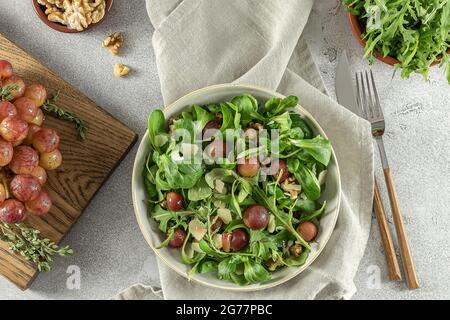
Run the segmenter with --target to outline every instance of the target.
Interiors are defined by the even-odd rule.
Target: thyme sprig
[[[13,99],[12,92],[16,90],[18,90],[18,85],[14,84],[13,84],[2,87],[0,85],[0,101],[9,101]]]
[[[85,140],[87,131],[88,130],[88,126],[86,122],[80,118],[74,113],[66,111],[59,107],[55,104],[59,97],[59,91],[57,94],[50,97],[46,100],[42,107],[45,111],[51,115],[67,122],[74,123],[76,128],[78,131],[79,138],[82,140]]]
[[[51,271],[51,262],[53,261],[52,257],[56,254],[63,256],[70,256],[73,254],[73,250],[68,246],[60,247],[49,239],[41,239],[39,230],[29,228],[23,224],[10,225],[0,221],[0,240],[1,240],[9,244],[9,248],[11,251],[19,254],[27,260],[33,261],[36,265],[39,271]]]

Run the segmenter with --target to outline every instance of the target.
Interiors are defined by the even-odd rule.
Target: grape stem
[[[10,225],[0,221],[0,240],[1,240],[9,244],[10,251],[17,253],[24,257],[27,260],[33,261],[36,265],[39,271],[51,271],[51,267],[52,257],[56,254],[63,256],[70,256],[73,254],[73,250],[68,246],[60,247],[49,239],[43,239],[39,237],[40,232],[34,228],[29,228],[23,224]]]
[[[46,100],[42,107],[47,113],[62,120],[75,124],[75,126],[78,131],[78,135],[81,140],[85,140],[87,131],[88,130],[88,126],[86,122],[80,118],[74,113],[66,111],[56,105],[55,104],[59,96],[59,91],[57,94],[50,97]]]

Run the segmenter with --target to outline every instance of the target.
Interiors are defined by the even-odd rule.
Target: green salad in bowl
[[[169,248],[178,252],[182,262],[190,267],[188,275],[210,273],[219,279],[232,282],[238,285],[260,284],[271,280],[273,272],[285,267],[300,266],[306,263],[312,244],[319,233],[321,217],[327,207],[327,201],[321,199],[332,151],[330,141],[321,135],[316,135],[302,115],[292,109],[297,106],[298,100],[294,95],[283,98],[273,97],[261,103],[250,94],[242,94],[226,101],[201,105],[195,104],[167,119],[162,110],[154,110],[148,118],[148,134],[150,149],[146,157],[143,174],[149,216],[157,225],[163,238],[155,249]]]

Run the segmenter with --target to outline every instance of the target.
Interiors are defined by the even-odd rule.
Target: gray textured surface
[[[354,299],[450,298],[450,254],[448,248],[450,216],[446,201],[450,193],[450,170],[447,162],[450,156],[449,112],[450,86],[446,83],[442,70],[433,68],[429,82],[425,82],[417,74],[408,80],[403,80],[386,65],[377,63],[373,66],[387,120],[386,146],[390,159],[422,287],[419,291],[408,291],[403,283],[388,283],[383,252],[375,220],[366,252],[355,280],[359,290]],[[150,109],[162,106],[158,77],[151,44],[152,29],[144,9],[144,1],[116,0],[106,21],[92,30],[81,34],[69,35],[57,33],[43,25],[36,17],[29,1],[0,1],[0,31],[136,131],[141,135],[145,129],[146,115]],[[107,298],[137,281],[157,285],[158,274],[154,257],[141,235],[134,218],[130,195],[130,175],[136,147],[103,187],[64,241],[76,250],[75,257],[55,260],[53,272],[40,275],[28,291],[22,292],[0,277],[0,299],[90,299]],[[339,0],[317,1],[306,31],[307,38],[330,95],[334,96],[334,74],[337,52],[347,48],[353,71],[362,70],[368,67],[361,55],[361,49],[352,36]],[[114,31],[123,31],[126,43],[119,57],[114,57],[100,47],[103,37]],[[75,264],[81,269],[81,288],[77,290],[66,289],[67,267]],[[115,79],[111,73],[114,62],[124,62],[134,70],[127,79]],[[371,285],[372,273],[378,265],[381,272],[381,283],[378,289]],[[383,186],[383,196],[388,209],[387,197]],[[377,174],[382,174],[378,165]]]

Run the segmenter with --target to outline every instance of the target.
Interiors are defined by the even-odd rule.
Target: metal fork
[[[402,216],[393,177],[388,162],[382,137],[385,130],[385,122],[376,87],[372,71],[369,74],[366,70],[364,74],[361,72],[356,74],[357,92],[357,101],[359,106],[361,106],[363,115],[371,124],[373,137],[377,143],[380,154],[392,212],[400,249],[401,257],[403,261],[403,267],[405,274],[408,288],[413,289],[419,288],[419,283],[412,256]]]

